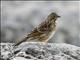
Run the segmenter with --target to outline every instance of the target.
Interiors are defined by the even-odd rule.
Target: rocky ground
[[[80,60],[80,47],[75,46],[73,45],[62,43],[50,43],[46,44],[42,43],[26,43],[22,44],[17,47],[14,47],[14,44],[10,43],[2,43],[0,44],[1,50],[1,58],[0,59],[5,60]]]

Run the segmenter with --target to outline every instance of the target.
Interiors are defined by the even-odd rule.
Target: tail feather
[[[19,45],[23,42],[27,41],[28,37],[25,37],[24,39],[15,44],[15,46],[18,46]]]

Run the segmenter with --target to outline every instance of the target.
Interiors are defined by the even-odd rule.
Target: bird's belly
[[[39,38],[39,41],[46,42],[52,38],[55,32],[52,32],[48,34],[45,34]]]

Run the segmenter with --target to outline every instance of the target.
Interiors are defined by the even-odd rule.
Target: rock
[[[19,47],[14,47],[13,51],[15,52],[13,52],[14,54],[11,58],[11,60],[80,60],[80,47],[68,44],[62,43],[45,43],[47,44],[41,43],[36,43],[38,42],[34,43],[31,43],[27,42],[29,43],[24,43],[18,46]]]
[[[9,60],[9,57],[12,57],[13,55],[14,50],[13,45],[15,44],[11,43],[0,43],[0,54],[1,52],[0,56],[0,60]]]

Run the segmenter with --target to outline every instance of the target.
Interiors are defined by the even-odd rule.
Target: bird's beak
[[[60,18],[60,16],[56,16],[59,18]]]

